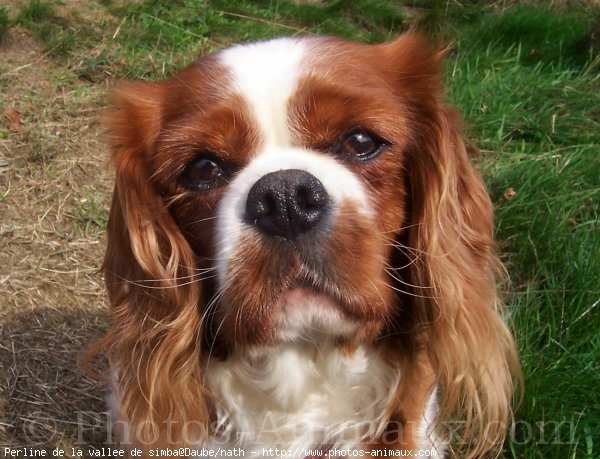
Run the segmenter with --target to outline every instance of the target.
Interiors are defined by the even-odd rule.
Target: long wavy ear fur
[[[453,435],[449,440],[458,457],[481,457],[487,454],[498,454],[512,417],[513,382],[521,377],[514,341],[503,319],[503,312],[497,289],[497,282],[503,275],[503,268],[495,253],[496,248],[493,237],[493,208],[482,179],[471,164],[465,145],[461,137],[460,117],[444,105],[440,82],[442,54],[414,34],[409,34],[388,45],[398,68],[407,70],[399,75],[398,83],[407,89],[405,96],[413,116],[415,139],[410,148],[407,169],[410,183],[411,217],[409,224],[408,245],[415,254],[408,273],[413,284],[430,288],[419,290],[411,301],[411,313],[417,330],[425,330],[425,351],[433,368],[439,391],[439,421],[455,420],[460,428],[452,427]]]
[[[151,183],[149,157],[161,123],[163,87],[159,84],[135,83],[125,85],[112,95],[113,108],[106,119],[116,177],[108,228],[108,245],[103,268],[111,305],[113,323],[110,332],[92,349],[92,353],[106,352],[116,388],[121,421],[127,423],[127,436],[120,440],[144,448],[167,444],[182,445],[205,436],[208,422],[207,406],[200,371],[201,285],[197,278],[194,255]]]

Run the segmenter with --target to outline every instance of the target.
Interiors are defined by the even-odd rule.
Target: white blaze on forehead
[[[287,116],[288,100],[296,90],[302,67],[302,61],[306,53],[305,41],[291,38],[282,38],[274,40],[237,46],[223,51],[219,55],[220,61],[231,71],[233,91],[240,94],[246,101],[251,109],[266,145],[273,145],[286,146],[290,145],[290,135]]]

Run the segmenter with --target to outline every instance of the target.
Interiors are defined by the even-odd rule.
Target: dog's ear
[[[163,114],[164,83],[130,83],[113,92],[112,107],[107,117],[108,134],[116,177],[108,228],[108,243],[103,269],[112,309],[112,329],[101,344],[107,352],[115,378],[121,414],[128,424],[128,442],[148,447],[169,442],[184,444],[198,440],[198,435],[206,434],[208,415],[200,371],[201,285],[193,252],[170,215],[162,199],[153,186],[150,159],[155,141],[160,131]],[[180,438],[184,434],[190,438]]]
[[[413,257],[407,269],[410,283],[417,286],[412,297],[410,311],[416,330],[425,331],[420,333],[439,388],[439,419],[463,421],[460,443],[467,448],[457,453],[461,457],[481,457],[501,446],[510,421],[513,389],[513,375],[520,375],[514,341],[502,318],[502,310],[497,291],[497,282],[504,272],[496,255],[493,234],[493,208],[482,179],[471,163],[462,137],[460,117],[445,106],[440,84],[442,53],[414,34],[409,34],[388,45],[389,59],[399,71],[395,76],[410,110],[413,141],[408,149],[406,170],[409,183],[410,219],[407,225],[408,235],[403,241]]]

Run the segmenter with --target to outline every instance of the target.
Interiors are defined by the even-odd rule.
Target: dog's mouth
[[[346,341],[355,333],[359,326],[359,321],[349,315],[339,300],[311,283],[300,281],[295,283],[292,287],[282,291],[279,297],[277,306],[278,314],[276,324],[274,328],[276,341],[286,342],[295,341],[310,341],[321,342],[331,340]]]
[[[346,341],[355,334],[361,322],[361,317],[353,309],[353,305],[347,299],[351,297],[349,288],[339,284],[335,276],[331,275],[331,266],[323,265],[312,266],[302,261],[298,253],[290,251],[286,254],[278,253],[275,259],[261,265],[270,272],[246,287],[242,282],[248,278],[242,278],[225,289],[222,301],[215,305],[217,309],[214,323],[218,328],[213,331],[222,337],[236,348],[248,346],[253,347],[281,343],[302,342]],[[339,293],[346,292],[346,299]]]
[[[326,237],[317,238],[309,243],[281,244],[248,232],[239,245],[240,249],[228,260],[228,274],[220,287],[222,292],[214,313],[215,332],[230,348],[254,347],[299,340],[369,341],[376,338],[390,316],[393,305],[383,265],[382,245],[373,235],[374,229],[365,224],[363,220],[339,222],[342,227],[330,229]]]

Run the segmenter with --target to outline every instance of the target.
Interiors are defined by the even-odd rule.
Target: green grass
[[[507,299],[510,303],[525,375],[525,398],[519,410],[512,443],[507,444],[507,457],[522,458],[599,457],[600,361],[600,153],[600,86],[599,69],[590,46],[585,47],[587,31],[593,26],[593,14],[586,14],[581,10],[549,10],[518,7],[501,14],[491,13],[458,31],[456,58],[448,64],[448,81],[453,102],[460,108],[471,125],[469,132],[485,153],[483,168],[497,208],[497,230],[513,285]],[[500,198],[509,187],[518,194],[504,203]]]
[[[4,7],[5,6],[0,6],[0,46],[7,40],[12,23],[11,18],[10,20],[9,12],[8,8]]]
[[[87,193],[85,196],[77,199],[77,207],[76,205],[77,217],[80,228],[85,235],[94,227],[105,227],[108,221],[108,213],[104,206],[104,200],[102,196],[96,193]]]
[[[20,22],[24,23],[33,24],[44,21],[54,16],[54,11],[51,2],[42,0],[30,0],[26,4],[25,2],[21,5],[18,18]]]
[[[43,41],[57,61],[70,66],[81,79],[95,82],[112,77],[165,78],[199,55],[235,42],[310,32],[332,34],[373,43],[395,35],[411,23],[456,42],[446,67],[450,101],[460,109],[469,125],[468,134],[485,154],[480,164],[497,207],[497,233],[513,283],[506,299],[510,305],[525,374],[525,397],[516,415],[517,425],[506,446],[505,458],[600,458],[600,222],[600,65],[597,52],[599,11],[573,3],[569,7],[503,6],[514,2],[450,2],[416,1],[399,2],[414,8],[410,14],[395,1],[325,1],[318,5],[298,5],[288,1],[261,0],[233,2],[180,0],[176,2],[149,0],[126,4],[106,0],[93,5],[107,15],[94,25],[47,2],[31,1],[21,8],[16,20]],[[80,221],[85,225],[103,224],[104,218],[95,195],[80,202]],[[509,187],[517,192],[511,200],[500,199]]]
[[[298,4],[266,0],[231,2],[224,0],[215,0],[206,3],[193,0],[180,0],[175,8],[170,3],[159,0],[147,0],[143,2],[115,5],[108,1],[108,10],[127,25],[116,37],[118,57],[129,63],[118,75],[141,78],[152,78],[168,76],[199,55],[225,46],[229,43],[272,38],[284,34],[318,33],[334,35],[371,42],[382,41],[404,26],[404,18],[400,10],[390,1],[361,0],[352,2],[340,1],[326,1],[320,6]]]
[[[60,15],[55,11],[55,7],[53,2],[41,0],[30,0],[22,3],[16,20],[19,24],[30,29],[38,40],[43,43],[46,50],[56,56],[66,57],[72,51],[77,40],[77,35],[73,31],[69,30],[69,23],[68,19]]]
[[[522,64],[533,64],[540,62],[568,66],[583,66],[590,58],[590,45],[588,37],[588,33],[595,16],[584,9],[577,9],[565,10],[559,14],[554,10],[526,5],[510,8],[503,14],[489,14],[482,17],[465,32],[471,43],[490,44],[498,50],[506,49],[518,43],[522,49]]]

